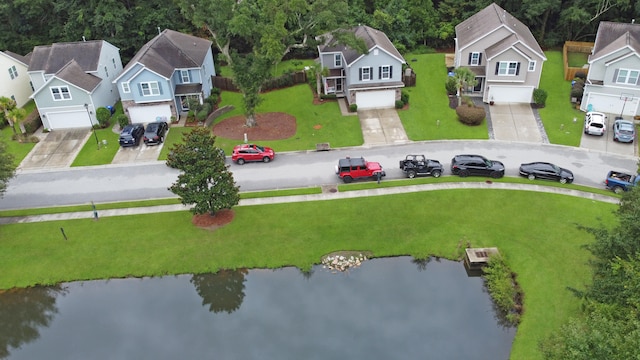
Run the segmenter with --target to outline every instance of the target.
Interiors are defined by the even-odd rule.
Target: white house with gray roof
[[[477,85],[466,90],[467,95],[481,96],[484,102],[494,101],[498,103],[532,103],[533,90],[539,86],[543,63],[547,59],[528,27],[496,4],[493,3],[456,26],[455,51],[454,68],[467,67],[476,74]]]
[[[404,86],[402,79],[402,66],[406,62],[384,32],[365,26],[358,26],[348,30],[364,41],[368,50],[368,54],[360,54],[355,50],[339,43],[329,34],[321,36],[324,42],[318,46],[320,66],[329,70],[328,75],[322,77],[323,88],[324,94],[334,94],[338,97],[345,97],[348,104],[357,104],[358,109],[391,108],[395,106],[395,102],[401,98],[401,91]]]
[[[212,76],[216,76],[211,46],[211,41],[194,36],[166,29],[152,39],[143,46],[125,67],[121,75],[114,80],[121,97],[123,108],[132,123],[147,123],[161,120],[168,121],[173,117],[177,118],[179,114],[189,112],[189,98],[196,99],[201,105],[205,97],[210,96],[212,87]]]
[[[34,92],[27,72],[29,61],[28,57],[22,56],[9,51],[0,51],[0,96],[13,99],[18,107],[24,106],[29,100],[29,96]]]
[[[36,46],[31,53],[28,73],[35,90],[31,96],[34,100],[38,109],[45,129],[52,130],[70,128],[89,127],[98,123],[95,114],[96,108],[115,105],[119,97],[117,90],[112,82],[122,71],[122,64],[118,48],[103,40],[58,43],[44,46]]]
[[[588,59],[589,67],[581,104],[581,110],[586,111],[590,110],[618,115],[635,116],[640,114],[639,104],[640,94],[640,25],[632,23],[618,23],[603,21],[599,24],[593,49]]]

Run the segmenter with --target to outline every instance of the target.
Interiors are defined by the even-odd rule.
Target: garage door
[[[505,86],[500,86],[493,85],[489,88],[488,99],[489,101],[493,100],[497,103],[531,103],[532,99],[533,87]]]
[[[395,90],[385,90],[381,91],[376,91],[356,92],[356,103],[358,107],[358,110],[366,109],[383,108],[393,108],[395,105]]]
[[[130,118],[132,123],[146,123],[158,121],[169,121],[171,117],[171,111],[170,106],[165,104],[166,105],[141,106],[129,107],[128,110]]]
[[[55,129],[78,128],[87,128],[91,126],[91,122],[86,111],[82,110],[83,111],[67,112],[63,112],[45,113],[49,123],[50,129],[55,130]]]
[[[637,114],[638,106],[638,98],[629,96],[625,98],[618,95],[613,95],[590,93],[586,96],[586,100],[581,103],[582,110],[587,111],[587,109],[600,112],[615,114],[621,114],[629,116],[633,116]]]

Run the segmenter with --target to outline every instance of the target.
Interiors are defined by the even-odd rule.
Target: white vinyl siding
[[[54,101],[58,101],[71,100],[71,95],[67,86],[53,86],[49,88],[51,89],[50,90]]]

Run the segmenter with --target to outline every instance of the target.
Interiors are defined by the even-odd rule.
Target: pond
[[[508,359],[516,328],[501,325],[480,277],[468,277],[462,263],[442,260],[418,261],[408,257],[372,259],[344,273],[337,273],[316,265],[308,274],[295,269],[221,271],[215,274],[169,276],[160,278],[120,279],[66,283],[58,286],[11,290],[0,294],[0,358],[15,359],[287,359],[387,359],[410,358],[453,359]]]

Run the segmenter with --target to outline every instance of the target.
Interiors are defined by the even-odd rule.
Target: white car
[[[589,112],[585,114],[584,131],[585,134],[593,135],[597,135],[601,136],[604,135],[606,128],[606,120],[607,118],[605,114],[600,112]]]

